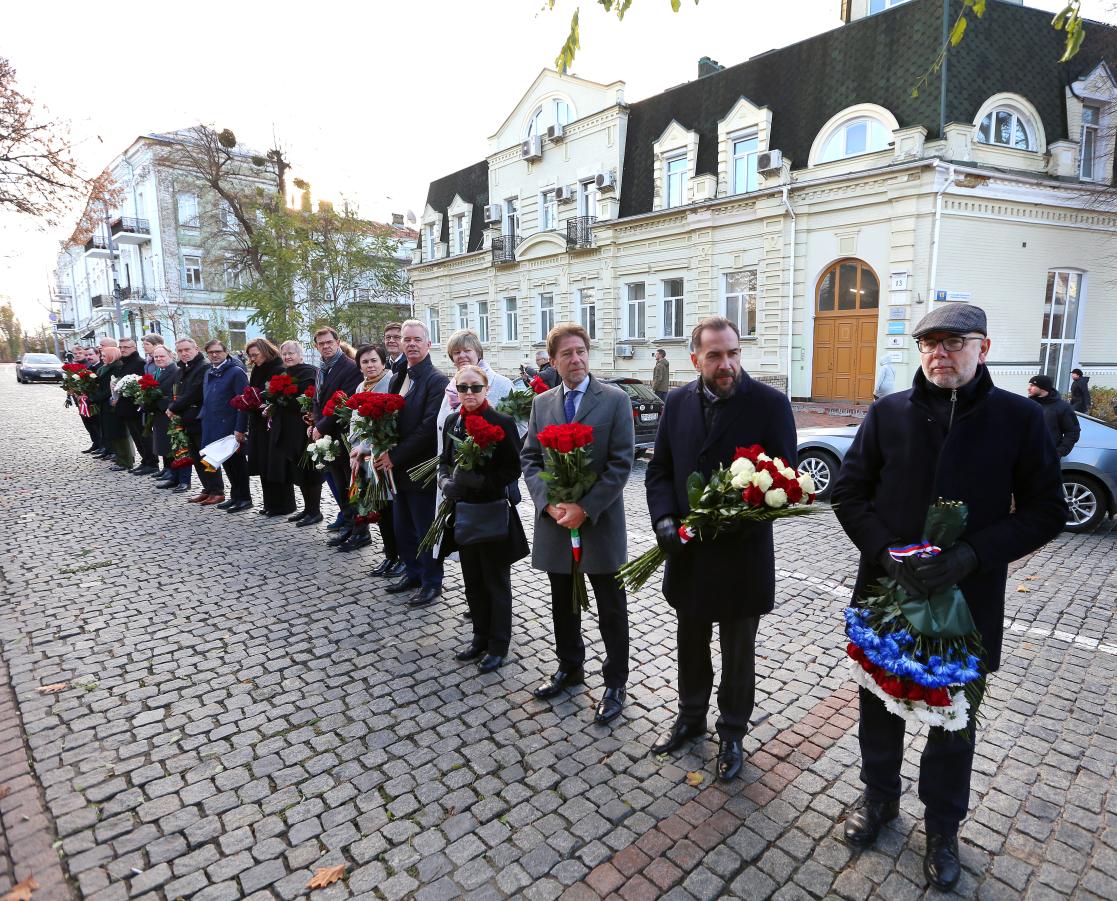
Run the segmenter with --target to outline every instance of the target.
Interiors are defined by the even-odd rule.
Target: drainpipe
[[[791,219],[790,260],[789,273],[788,306],[787,324],[788,328],[787,371],[787,395],[789,399],[792,395],[793,330],[794,298],[795,259],[796,249],[796,229],[797,219],[789,200],[789,186],[785,184],[782,188],[782,201]]]
[[[954,184],[955,178],[955,167],[952,162],[949,166],[949,173],[941,188],[936,193],[934,221],[932,240],[931,266],[929,277],[927,304],[927,311],[930,312],[934,304],[934,295],[937,284],[937,267],[939,251],[942,201],[942,197],[946,190]],[[936,161],[935,168],[937,173],[940,164]]]

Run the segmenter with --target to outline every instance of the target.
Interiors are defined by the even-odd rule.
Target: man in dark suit
[[[335,418],[323,416],[323,408],[332,396],[339,390],[350,396],[362,382],[362,375],[356,364],[341,348],[338,333],[333,328],[323,327],[314,334],[314,341],[321,358],[316,377],[316,391],[313,411],[314,425],[307,430],[310,438],[313,442],[327,435],[336,439],[344,437]],[[326,543],[333,548],[348,540],[353,535],[355,512],[348,500],[350,470],[348,458],[343,455],[340,459],[327,464],[327,471],[334,483],[339,505],[339,528],[336,535]]]
[[[144,435],[142,412],[129,398],[122,396],[117,403],[117,415],[126,427],[131,440],[140,456],[140,464],[128,471],[134,475],[150,475],[158,471],[158,461],[153,450],[152,437]],[[120,340],[119,345],[121,353],[121,376],[133,374],[139,376],[145,374],[146,360],[138,351],[135,339],[126,337]]]
[[[589,336],[580,325],[569,323],[556,325],[547,336],[548,353],[562,382],[534,399],[522,453],[524,479],[537,509],[533,546],[532,566],[549,576],[558,668],[533,694],[544,701],[558,696],[565,688],[584,682],[585,647],[581,632],[580,611],[574,605],[570,531],[577,528],[581,536],[581,571],[588,576],[597,605],[599,625],[607,656],[603,666],[604,694],[596,709],[595,722],[601,726],[617,718],[624,706],[628,673],[629,637],[626,593],[615,577],[618,570],[627,560],[627,537],[623,493],[634,463],[634,425],[629,398],[621,389],[594,379],[589,370]],[[597,474],[597,479],[578,503],[550,504],[546,482],[541,478],[545,458],[537,434],[549,425],[580,422],[594,429],[589,468]]]
[[[437,416],[449,379],[434,367],[429,355],[431,344],[426,326],[417,320],[407,320],[402,325],[402,346],[407,365],[393,376],[389,391],[404,396],[405,404],[399,415],[400,442],[390,451],[381,453],[372,463],[380,472],[392,474],[397,490],[392,507],[398,551],[405,568],[405,575],[387,588],[388,593],[398,594],[420,589],[408,602],[409,606],[420,607],[431,604],[442,594],[443,564],[428,550],[418,555],[418,546],[433,523],[435,491],[433,486],[423,488],[413,483],[407,475],[408,469],[435,456],[437,452]]]
[[[407,361],[401,347],[402,322],[390,322],[383,329],[383,341],[388,354],[388,366],[394,373],[398,373],[407,367]]]
[[[213,497],[223,501],[223,480],[218,472],[207,470],[201,461],[202,431],[201,410],[204,398],[203,390],[205,375],[209,365],[192,338],[182,338],[175,345],[182,374],[175,390],[175,398],[167,408],[168,418],[179,418],[186,433],[189,450],[201,485],[201,493],[189,499],[188,503],[202,503]]]
[[[774,609],[775,580],[772,524],[752,524],[741,532],[694,540],[683,545],[678,533],[681,520],[690,512],[686,483],[692,472],[707,478],[718,465],[730,466],[737,448],[760,444],[769,456],[782,458],[793,467],[796,461],[796,431],[789,400],[780,392],[751,378],[742,370],[738,326],[720,316],[700,320],[690,339],[691,360],[700,377],[670,392],[658,431],[653,459],[647,467],[646,494],[658,544],[668,554],[663,587],[664,595],[677,614],[679,715],[670,733],[652,747],[652,754],[671,753],[706,731],[706,716],[713,683],[710,645],[714,622],[719,626],[722,666],[716,727],[720,744],[716,770],[722,780],[731,780],[739,774],[743,759],[742,743],[754,705],[754,645],[760,617]],[[718,591],[715,586],[733,585],[732,591]]]

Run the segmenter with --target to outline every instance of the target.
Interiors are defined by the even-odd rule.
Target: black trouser
[[[230,484],[230,500],[238,502],[251,500],[247,460],[242,450],[238,450],[222,464],[222,468],[227,476]]]
[[[488,543],[470,546],[462,546],[458,548],[466,598],[472,618],[474,644],[486,648],[489,654],[502,657],[507,655],[511,636],[512,614],[512,596],[510,578],[510,565],[492,563],[492,558],[500,554],[501,546]]]
[[[443,564],[441,560],[435,559],[431,550],[426,550],[421,554],[417,553],[419,545],[434,521],[434,494],[433,490],[399,492],[393,500],[392,507],[397,545],[400,556],[405,566],[408,580],[427,589],[441,589],[443,581]]]
[[[153,449],[153,440],[151,435],[144,436],[144,425],[141,417],[125,419],[130,437],[140,455],[141,465],[153,467],[158,465],[158,461]]]
[[[78,415],[82,423],[88,433],[92,443],[92,447],[97,448],[103,447],[101,434],[100,421],[98,416],[91,416],[87,417]]]
[[[323,476],[321,471],[306,468],[296,463],[293,468],[294,474],[294,485],[298,486],[303,500],[304,512],[309,516],[319,515],[321,511],[321,496]]]
[[[354,506],[349,502],[349,490],[352,473],[350,459],[346,454],[343,458],[327,463],[327,469],[334,482],[335,497],[339,506],[339,517],[345,524],[342,528],[351,528],[355,512]]]
[[[268,480],[260,477],[264,509],[276,513],[293,513],[295,508],[294,486],[289,483]]]
[[[201,485],[201,493],[213,496],[222,496],[224,492],[224,484],[220,470],[208,471],[202,462],[201,453],[201,436],[200,432],[187,432],[187,441],[190,454],[195,462],[194,467]]]
[[[924,805],[926,832],[938,834],[955,834],[968,810],[971,771],[973,762],[975,734],[971,729],[948,732],[940,728],[931,728],[921,757],[919,781],[919,796]],[[861,779],[866,787],[866,798],[871,801],[892,801],[900,798],[902,788],[900,771],[904,753],[905,721],[887,710],[882,701],[866,689],[860,688],[859,740],[862,758]]]
[[[629,636],[628,616],[625,590],[617,581],[615,574],[593,574],[582,578],[588,578],[597,604],[599,625],[606,655],[602,670],[605,688],[624,688],[628,678]],[[552,610],[556,648],[560,669],[566,671],[582,669],[585,659],[585,646],[581,630],[581,611],[576,609],[573,600],[573,579],[570,573],[548,573],[552,597]]]
[[[719,635],[722,661],[721,678],[717,693],[719,714],[715,729],[723,740],[742,739],[747,731],[754,704],[754,647],[759,617],[748,617],[719,623]],[[713,622],[679,610],[677,631],[678,661],[679,721],[704,727],[713,685],[711,650]]]
[[[381,512],[381,516],[378,525],[383,545],[385,557],[389,560],[397,560],[399,556],[395,533],[394,523],[393,504],[389,503]]]

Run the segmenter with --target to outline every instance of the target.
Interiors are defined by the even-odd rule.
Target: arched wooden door
[[[812,388],[812,397],[817,400],[871,402],[874,384],[878,317],[880,298],[879,280],[868,265],[857,259],[845,259],[837,262],[824,272],[817,285]]]

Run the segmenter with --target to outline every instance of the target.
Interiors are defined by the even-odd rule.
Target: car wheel
[[[828,500],[841,463],[836,456],[830,452],[818,449],[809,449],[798,456],[798,470],[811,476],[816,488],[816,495],[819,500]]]
[[[1090,477],[1077,474],[1065,474],[1063,478],[1063,488],[1069,511],[1069,515],[1065,527],[1066,531],[1075,532],[1085,532],[1095,528],[1105,514],[1106,510],[1105,496],[1097,482]]]

